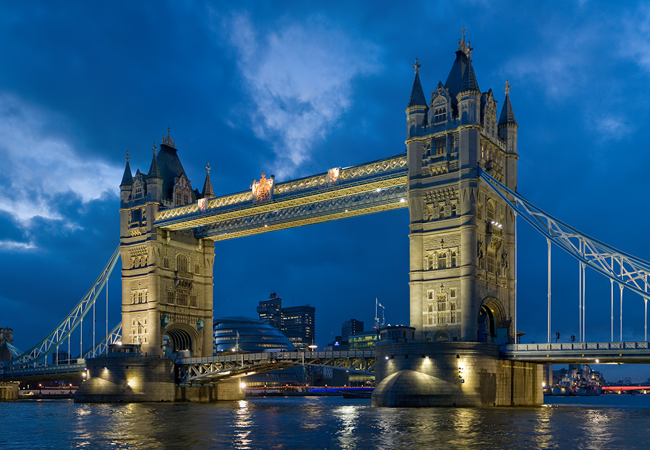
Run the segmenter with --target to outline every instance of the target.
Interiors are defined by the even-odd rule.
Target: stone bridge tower
[[[158,211],[196,202],[197,199],[214,197],[208,171],[202,193],[193,189],[177,154],[177,150],[168,130],[157,153],[155,143],[151,165],[146,175],[138,170],[134,176],[131,171],[128,152],[126,167],[121,184],[120,231],[120,242],[122,266],[122,341],[128,344],[140,344],[142,352],[157,356],[170,355],[182,350],[190,350],[194,356],[211,356],[213,352],[213,278],[214,244],[211,240],[196,239],[192,231],[168,231],[157,228],[154,223]]]
[[[416,60],[414,82],[407,110],[408,197],[410,216],[410,322],[416,329],[419,337],[425,341],[514,342],[514,214],[478,177],[479,166],[514,191],[517,186],[517,126],[509,98],[507,82],[505,99],[500,118],[497,117],[497,104],[491,89],[486,92],[480,90],[472,63],[472,47],[465,41],[464,32],[452,67],[445,85],[439,82],[428,103],[425,98],[419,76],[420,66]]]

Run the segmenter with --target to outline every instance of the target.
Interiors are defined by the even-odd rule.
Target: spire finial
[[[163,134],[162,143],[169,146],[173,148],[175,148],[175,140],[172,140],[170,136],[170,128],[168,125],[168,132],[167,136],[164,136]]]
[[[465,39],[466,31],[464,27],[463,26],[462,33],[462,39],[459,39],[459,46],[458,50],[464,52],[467,57],[471,59],[471,54],[474,49],[471,46],[471,42],[470,40],[467,44]]]
[[[509,95],[509,91],[511,87],[512,89],[512,85],[509,85],[509,80],[506,80],[506,84],[504,88],[506,95]]]
[[[207,173],[209,174],[210,170],[210,166],[209,161],[206,166]]]
[[[154,154],[155,155],[157,148],[156,144],[154,141],[152,149]]]
[[[413,67],[413,70],[414,68],[416,74],[420,73],[419,72],[419,68],[422,66],[419,63],[418,57],[417,59],[416,57],[415,64]]]
[[[130,161],[130,155],[128,151],[128,149],[125,156],[127,163]]]

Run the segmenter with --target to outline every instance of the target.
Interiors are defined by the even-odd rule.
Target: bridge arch
[[[198,346],[199,335],[195,328],[183,323],[174,323],[166,327],[163,331],[163,352],[165,356],[172,357],[178,354],[179,351],[189,350],[193,355]]]
[[[482,302],[479,309],[478,322],[478,335],[477,337],[479,342],[490,342],[497,337],[497,329],[506,327],[506,317],[505,309],[501,301],[494,297],[486,297]]]

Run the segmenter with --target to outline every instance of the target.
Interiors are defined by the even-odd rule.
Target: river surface
[[[0,403],[0,449],[202,449],[223,448],[246,449],[288,449],[292,448],[325,449],[409,449],[416,448],[465,449],[470,448],[493,449],[507,448],[518,449],[650,449],[650,395],[603,395],[598,397],[547,397],[547,406],[531,408],[431,408],[427,409],[373,408],[366,399],[350,400],[334,397],[255,398],[244,401],[209,404],[187,403],[96,404],[76,404],[70,401],[24,401]]]

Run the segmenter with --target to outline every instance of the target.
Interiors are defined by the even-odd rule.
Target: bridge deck
[[[594,342],[590,343],[512,344],[502,346],[500,353],[501,359],[550,364],[587,363],[592,364],[596,362],[601,363],[634,364],[643,364],[650,363],[650,350],[648,342]]]

